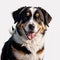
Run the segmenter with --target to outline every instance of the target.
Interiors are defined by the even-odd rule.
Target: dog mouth
[[[24,31],[28,39],[31,40],[36,37],[36,36],[40,29],[36,32],[29,31],[28,33],[24,28]]]
[[[32,32],[28,32],[27,37],[30,41],[31,40],[36,36],[36,33]]]

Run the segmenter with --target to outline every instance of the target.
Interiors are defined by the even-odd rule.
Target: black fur
[[[13,12],[12,15],[14,19],[15,23],[18,22],[22,21],[22,23],[25,23],[26,21],[30,21],[29,20],[31,16],[31,14],[28,18],[26,15],[27,10],[32,7],[25,7],[27,6],[23,7],[19,9],[18,10]]]
[[[30,16],[28,16],[30,17],[26,16],[26,14],[29,8],[32,8],[30,7],[25,7],[27,6],[23,7],[13,12],[12,15],[14,19],[15,23],[18,22],[22,21],[20,22],[24,23],[30,20],[30,19],[32,15],[30,10],[29,13],[30,11]],[[44,24],[48,26],[50,26],[47,24],[49,24],[52,18],[48,12],[42,8],[40,7],[34,7],[37,8],[37,11],[34,13],[38,12],[39,14],[39,10],[42,12],[43,16],[42,15],[37,18],[36,19],[35,13],[33,16],[34,20],[38,19],[38,23],[41,24],[41,20],[45,19],[44,20]]]
[[[23,7],[13,12],[12,15],[14,19],[14,23],[18,22],[16,21],[20,21],[20,19],[19,14],[21,10],[25,8],[26,7]]]
[[[18,50],[20,50],[27,54],[31,54],[31,53],[25,46],[21,47],[21,45],[16,43],[12,38],[14,37],[11,37],[5,44],[2,50],[1,59],[2,60],[15,60],[16,59],[13,54],[12,51],[11,45]],[[23,7],[19,9],[18,10],[13,12],[12,15],[14,19],[15,24],[16,22],[20,22],[20,20],[23,24],[24,23],[30,20],[30,19],[32,15],[31,11],[28,12],[30,12],[30,16],[27,17],[26,14],[28,10],[30,7]],[[47,24],[47,27],[50,22],[52,18],[51,17],[45,10],[40,7],[37,7],[37,9],[41,11],[43,15],[38,18],[39,25],[40,23],[41,25],[42,16],[44,19],[44,21],[43,21],[46,26]],[[33,14],[34,20],[36,19],[36,18]],[[18,33],[19,33],[19,29],[17,28]],[[43,35],[45,33],[44,31]],[[13,27],[12,29],[14,30]]]
[[[19,44],[14,41],[12,37],[5,43],[5,44],[2,50],[1,59],[2,60],[15,60],[16,59],[13,54],[12,51],[11,45],[12,46],[16,49],[22,51],[27,54],[30,54],[31,53],[27,48],[23,46],[23,47]]]
[[[12,40],[12,46],[17,49],[17,50],[22,51],[26,54],[30,54],[31,52],[24,46],[21,45],[23,44],[19,44]]]
[[[12,52],[11,43],[11,39],[12,41],[11,37],[5,44],[2,50],[1,59],[2,60],[15,60],[15,58]]]
[[[49,24],[52,18],[48,12],[42,8],[40,7],[37,8],[42,11],[44,18],[44,24],[48,26],[50,26],[47,24]]]

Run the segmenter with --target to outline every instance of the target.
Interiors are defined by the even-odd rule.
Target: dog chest
[[[13,48],[13,53],[16,58],[16,60],[42,60],[43,53],[39,54],[33,53],[35,54],[30,53],[32,54],[27,54],[21,51],[17,51],[17,50]]]

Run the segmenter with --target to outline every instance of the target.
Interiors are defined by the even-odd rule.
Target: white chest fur
[[[13,52],[15,56],[18,60],[40,60],[38,59],[42,60],[43,54],[43,53],[39,55],[36,54],[37,51],[42,48],[44,44],[44,39],[43,41],[42,35],[38,34],[37,35],[34,39],[30,41],[31,40],[26,40],[23,35],[23,37],[20,37],[18,33],[16,32],[13,37],[16,42],[20,44],[22,44],[22,46],[25,46],[28,50],[32,52],[32,54],[21,54],[16,50],[17,51],[13,51]]]
[[[28,54],[30,55],[26,54],[21,54],[17,51],[14,52],[15,57],[19,60],[39,60],[36,58],[38,57],[32,54]]]
[[[15,57],[19,60],[42,60],[43,56],[43,53],[39,55],[37,54],[25,54],[21,52],[20,52],[13,48],[13,52]]]

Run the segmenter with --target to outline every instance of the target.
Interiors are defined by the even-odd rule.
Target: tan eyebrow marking
[[[29,16],[30,16],[30,12],[27,12],[26,15]]]
[[[36,13],[35,16],[38,17],[41,15],[38,13]]]

